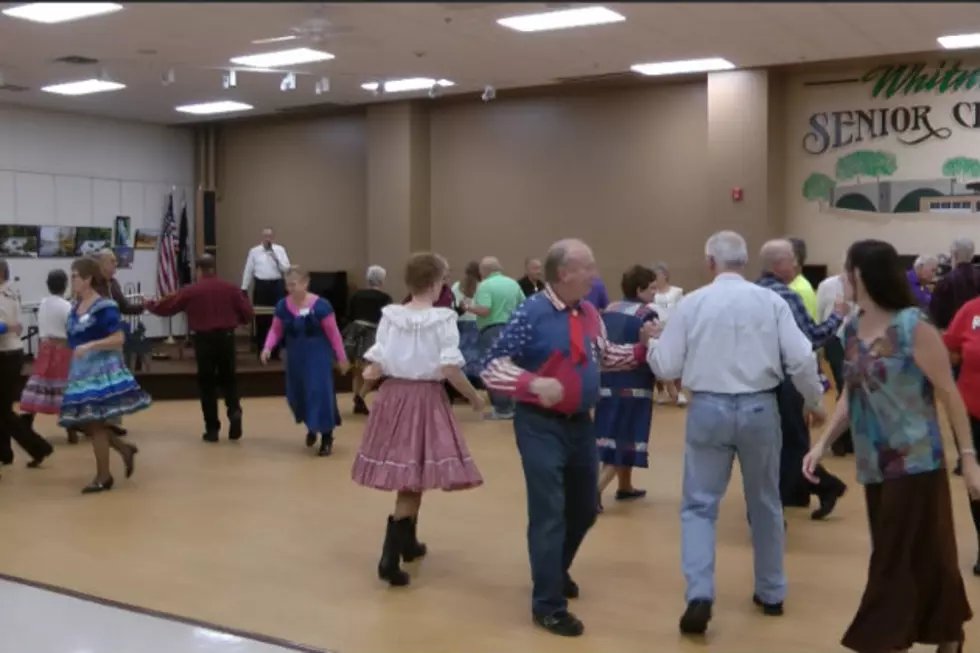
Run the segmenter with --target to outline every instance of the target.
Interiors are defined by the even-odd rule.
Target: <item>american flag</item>
[[[168,197],[166,213],[164,217],[158,252],[157,290],[160,297],[177,291],[179,287],[177,269],[177,252],[176,229],[173,206],[173,194]]]

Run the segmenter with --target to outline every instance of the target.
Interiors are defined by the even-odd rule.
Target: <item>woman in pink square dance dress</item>
[[[455,310],[433,306],[441,292],[448,265],[443,257],[430,253],[411,255],[406,267],[405,282],[412,295],[411,301],[402,305],[389,305],[383,309],[374,344],[363,356],[369,363],[363,374],[371,382],[386,377],[370,412],[363,440],[353,466],[352,479],[362,486],[397,493],[394,512],[389,518],[377,575],[392,586],[406,586],[411,578],[400,567],[401,560],[408,562],[424,556],[428,549],[417,540],[417,520],[423,492],[430,490],[456,491],[480,486],[484,482],[461,435],[442,381],[447,380],[467,399],[476,412],[482,411],[483,402],[463,372],[465,360],[460,350]]]

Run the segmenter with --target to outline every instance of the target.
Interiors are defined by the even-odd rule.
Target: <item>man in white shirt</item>
[[[711,619],[715,592],[714,578],[716,527],[719,505],[728,487],[734,459],[738,457],[751,527],[755,566],[755,584],[752,600],[768,615],[781,615],[787,587],[783,561],[785,535],[779,485],[781,437],[776,390],[787,373],[798,388],[817,422],[825,419],[820,403],[823,392],[810,342],[797,325],[788,305],[777,294],[744,279],[743,272],[748,260],[745,238],[729,230],[714,234],[706,243],[706,258],[715,282],[690,293],[675,309],[661,336],[649,342],[647,362],[659,379],[670,380],[680,378],[692,394],[687,419],[682,502],[682,567],[687,581],[687,608],[679,623],[682,634],[702,635]]]
[[[247,256],[241,285],[242,291],[247,294],[249,286],[253,287],[252,305],[256,307],[275,307],[279,300],[285,296],[285,277],[290,265],[289,257],[282,246],[273,242],[274,234],[272,228],[263,228],[261,243],[250,250]],[[273,320],[272,315],[256,314],[255,319],[256,350],[260,355]],[[272,359],[277,359],[280,353],[277,347],[272,354]]]
[[[818,285],[817,292],[818,316],[819,321],[824,322],[834,314],[837,302],[843,297],[843,277],[841,273],[827,278]],[[844,357],[843,345],[837,333],[826,341],[823,351],[833,376],[838,400],[841,395],[843,387],[842,369]],[[849,428],[842,436],[835,440],[831,448],[833,454],[837,456],[844,456],[853,453],[853,444]]]

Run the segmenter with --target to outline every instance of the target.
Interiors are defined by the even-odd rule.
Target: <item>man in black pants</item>
[[[250,284],[253,289],[252,303],[256,307],[275,307],[279,300],[285,297],[285,277],[290,267],[290,261],[285,249],[280,245],[273,242],[274,234],[272,228],[263,228],[261,244],[254,247],[248,252],[240,290],[247,295]],[[255,344],[257,355],[261,355],[265,340],[273,321],[273,315],[256,315],[255,320]],[[272,360],[279,358],[279,347],[272,351]]]
[[[217,277],[215,273],[215,259],[206,254],[196,262],[197,281],[174,294],[156,301],[147,302],[147,308],[152,314],[168,317],[184,311],[187,315],[188,327],[193,332],[201,406],[205,423],[204,442],[217,442],[221,427],[217,405],[217,388],[222,390],[230,423],[229,439],[238,441],[242,436],[242,414],[235,376],[236,354],[234,330],[240,325],[248,324],[253,316],[252,307],[236,286]]]
[[[28,467],[38,467],[42,461],[53,453],[53,447],[14,412],[14,405],[19,399],[23,361],[23,345],[21,340],[20,303],[19,295],[9,282],[10,276],[9,266],[6,260],[0,258],[0,464],[7,465],[12,464],[14,457],[10,440],[16,441],[31,457]]]

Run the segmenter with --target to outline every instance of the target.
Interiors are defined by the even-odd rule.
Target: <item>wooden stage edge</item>
[[[167,360],[151,360],[147,369],[135,371],[134,375],[142,387],[156,400],[178,400],[197,399],[199,395],[196,379],[196,367],[193,350],[187,350],[182,360],[175,357]],[[243,397],[285,396],[285,382],[284,367],[282,361],[272,361],[267,365],[262,365],[253,352],[240,351],[237,360],[237,374],[239,393]],[[335,384],[337,392],[349,392],[351,388],[350,375],[342,377],[335,374]],[[30,377],[32,363],[28,361],[23,368],[22,384]]]

